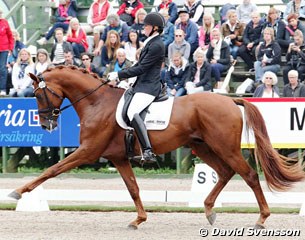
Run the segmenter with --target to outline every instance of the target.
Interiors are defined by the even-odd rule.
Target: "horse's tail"
[[[270,189],[275,190],[281,191],[286,190],[291,187],[295,183],[301,181],[305,179],[305,173],[302,166],[294,159],[288,158],[279,154],[278,152],[274,150],[271,144],[266,127],[264,120],[260,112],[256,106],[245,100],[236,98],[232,100],[236,103],[235,104],[244,106],[244,109],[247,129],[252,127],[254,134],[256,143],[255,144],[255,153],[256,161],[260,161],[259,162],[264,173],[267,184]]]

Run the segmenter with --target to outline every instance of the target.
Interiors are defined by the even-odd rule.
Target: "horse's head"
[[[46,81],[41,74],[37,76],[29,72],[29,75],[33,81],[34,92],[38,106],[38,112],[42,128],[51,131],[57,127],[57,120],[60,113],[60,107],[64,99],[61,93],[55,92],[52,88],[52,83]]]

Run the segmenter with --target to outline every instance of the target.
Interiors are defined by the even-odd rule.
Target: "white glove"
[[[111,72],[107,75],[107,79],[111,81],[116,80],[118,80],[118,73],[116,72]]]

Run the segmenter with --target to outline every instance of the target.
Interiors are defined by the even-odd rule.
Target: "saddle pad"
[[[148,111],[144,120],[147,130],[164,130],[168,126],[172,110],[173,102],[174,101],[174,97],[170,97],[166,100],[161,102],[154,102],[149,106]],[[124,94],[123,94],[118,104],[116,112],[116,120],[119,126],[125,129],[129,128],[125,122],[123,120],[122,115],[122,111],[124,103]]]

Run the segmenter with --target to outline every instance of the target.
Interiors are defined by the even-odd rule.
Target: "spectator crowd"
[[[151,11],[157,11],[165,18],[165,25],[161,36],[166,50],[166,59],[160,72],[162,81],[167,87],[167,95],[175,97],[198,92],[211,92],[222,85],[225,76],[231,65],[237,61],[243,61],[246,69],[253,78],[254,84],[252,90],[256,90],[255,96],[305,96],[303,91],[295,90],[303,87],[305,64],[305,45],[304,41],[305,27],[305,0],[292,0],[287,3],[285,11],[281,12],[272,6],[266,13],[259,11],[257,6],[249,0],[244,0],[238,7],[228,3],[223,5],[219,13],[211,13],[205,9],[204,1],[196,0],[186,0],[183,6],[179,8],[173,0],[163,0]],[[54,21],[52,25],[42,38],[37,41],[39,48],[34,62],[26,46],[22,43],[18,31],[10,29],[9,25],[0,12],[0,96],[23,97],[33,96],[31,81],[26,74],[30,72],[36,74],[43,72],[49,65],[73,65],[84,68],[106,79],[109,72],[118,71],[131,66],[136,63],[146,38],[144,31],[144,19],[147,13],[141,0],[124,0],[118,8],[114,8],[109,0],[93,0],[89,8],[86,23],[80,23],[78,19],[78,5],[77,0],[60,0],[53,17]],[[286,90],[281,93],[277,86],[280,73],[283,77],[283,84]],[[131,86],[135,79],[133,78],[119,85],[125,88]],[[276,94],[262,94],[270,85]],[[52,43],[50,54],[43,48],[46,43]],[[285,63],[281,62],[282,58],[286,58]],[[291,78],[297,78],[295,83]],[[273,77],[273,81],[266,80]]]

